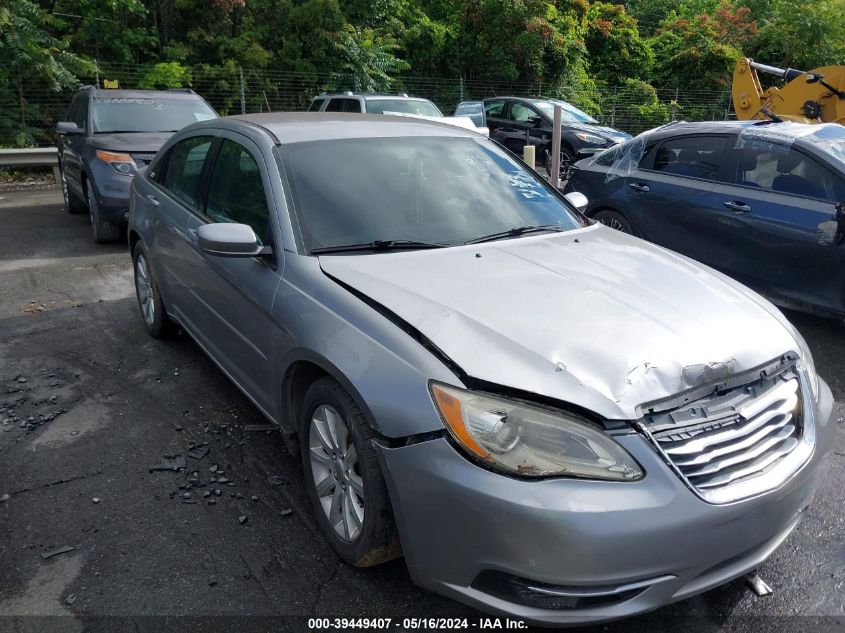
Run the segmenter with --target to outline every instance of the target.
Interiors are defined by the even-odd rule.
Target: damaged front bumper
[[[608,482],[570,479],[522,480],[491,472],[467,460],[445,437],[396,448],[378,447],[411,577],[421,586],[485,610],[549,625],[599,622],[638,614],[690,596],[739,577],[766,560],[798,523],[799,515],[810,502],[832,445],[834,402],[828,386],[822,382],[815,412],[816,450],[807,462],[787,481],[775,489],[742,502],[712,505],[694,493],[640,433],[632,432],[614,438],[643,466],[647,476],[636,482]]]

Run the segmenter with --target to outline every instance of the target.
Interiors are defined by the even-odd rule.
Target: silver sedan
[[[338,556],[352,565],[370,566],[403,554],[412,578],[421,585],[482,609],[548,624],[595,622],[636,614],[709,589],[743,574],[762,563],[794,529],[831,451],[833,401],[802,338],[777,309],[747,288],[689,259],[587,220],[571,203],[501,147],[476,133],[433,122],[386,116],[303,113],[254,115],[197,123],[176,134],[132,184],[129,237],[142,322],[152,336],[161,337],[178,323],[281,432],[289,449],[301,457],[310,499],[323,534]]]

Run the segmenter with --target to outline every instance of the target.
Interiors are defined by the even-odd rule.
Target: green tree
[[[191,85],[192,75],[190,69],[184,67],[177,62],[163,62],[155,65],[144,70],[137,82],[137,87],[141,89],[155,89],[178,88],[187,87]]]
[[[370,28],[360,29],[347,24],[341,33],[337,43],[338,50],[343,60],[343,71],[350,76],[356,91],[390,90],[391,76],[410,67],[393,53],[400,47],[394,38],[377,35],[376,31]]]
[[[0,112],[0,128],[20,146],[31,144],[37,140],[27,122],[33,118],[40,118],[40,112],[28,103],[28,92],[35,89],[46,89],[57,92],[64,88],[71,88],[78,84],[77,75],[93,73],[94,64],[68,51],[66,45],[49,32],[60,29],[63,25],[61,21],[45,12],[36,4],[28,0],[15,0],[0,5],[0,91],[17,95],[18,113]]]
[[[600,1],[591,4],[587,19],[586,47],[588,54],[590,70],[600,79],[616,85],[626,78],[644,78],[649,76],[654,60],[654,54],[646,41],[641,38],[636,20],[627,13],[623,5]]]
[[[792,0],[769,0],[766,7],[769,13],[763,17],[759,35],[749,48],[749,55],[766,64],[809,70],[822,66],[845,63],[845,3],[841,0],[818,0],[796,3]]]

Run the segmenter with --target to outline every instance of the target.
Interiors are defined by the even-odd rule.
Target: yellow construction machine
[[[789,68],[785,69],[758,63],[748,57],[737,61],[733,74],[732,95],[736,115],[739,120],[758,119],[785,120],[806,123],[816,123],[835,122],[845,125],[845,66],[827,66],[808,71],[801,71]],[[758,73],[765,73],[777,76],[785,83],[779,87],[773,86],[763,90]]]

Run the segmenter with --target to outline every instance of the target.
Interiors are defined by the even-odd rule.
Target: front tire
[[[632,226],[629,220],[622,214],[616,211],[607,209],[601,210],[592,215],[592,218],[598,222],[621,232],[633,235],[635,234]]]
[[[104,222],[101,217],[100,207],[93,190],[93,186],[88,182],[85,187],[88,205],[89,215],[92,231],[92,238],[95,243],[105,243],[117,241],[120,237],[120,227],[110,223]]]
[[[306,393],[301,411],[300,429],[301,451],[308,493],[318,524],[333,550],[346,562],[358,567],[370,567],[401,555],[387,489],[372,442],[376,435],[353,398],[331,377],[323,377],[314,382]]]
[[[136,292],[139,308],[144,325],[150,335],[155,338],[162,338],[172,330],[172,322],[167,315],[162,301],[158,283],[149,261],[149,257],[140,240],[135,246],[133,252],[133,259],[134,277]]]
[[[62,190],[64,202],[64,208],[67,213],[72,214],[80,214],[85,212],[86,206],[69,189],[63,166],[59,163],[60,183]]]

